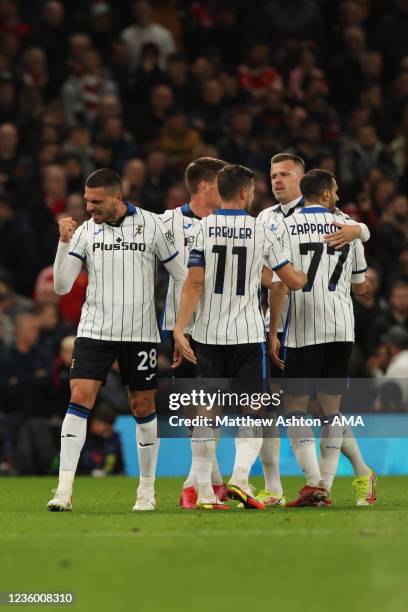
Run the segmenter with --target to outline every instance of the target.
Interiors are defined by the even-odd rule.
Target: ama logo
[[[125,241],[118,237],[114,243],[98,242],[93,242],[93,252],[98,250],[105,251],[120,251],[118,250],[127,251],[135,251],[144,252],[146,249],[146,244],[144,243],[129,242]]]

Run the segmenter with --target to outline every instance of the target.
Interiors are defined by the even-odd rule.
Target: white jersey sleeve
[[[69,255],[79,258],[83,261],[85,261],[87,254],[87,248],[88,228],[89,222],[85,221],[82,225],[77,228],[74,233],[70,242],[69,249]]]
[[[364,252],[364,248],[361,241],[356,241],[353,257],[352,270],[351,282],[356,284],[361,283],[365,280],[365,273],[367,270],[367,265]]]
[[[167,229],[160,218],[152,213],[156,226],[153,240],[157,257],[162,263],[166,263],[177,256],[178,252],[175,247],[175,242],[173,233]]]
[[[290,252],[286,246],[285,248],[284,234],[284,230],[278,228],[277,232],[273,232],[269,227],[265,227],[265,253],[264,251],[265,264],[274,271],[282,267],[291,261],[291,257]]]
[[[171,232],[174,237],[174,245],[179,254],[178,258],[182,263],[187,271],[187,266],[189,254],[189,249],[195,229],[199,223],[199,219],[191,215],[191,210],[186,204],[176,209],[165,211],[160,217],[166,228],[166,232]],[[167,331],[173,331],[178,312],[179,304],[179,294],[176,290],[173,278],[170,275],[166,298],[161,324],[161,329]],[[188,209],[189,216],[185,216],[182,211]],[[191,332],[192,326],[186,328],[187,333]]]

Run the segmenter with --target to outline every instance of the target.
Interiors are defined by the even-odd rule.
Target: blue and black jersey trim
[[[80,259],[80,260],[84,262],[86,258],[80,255],[79,254],[72,251],[71,252],[70,250],[69,255],[71,255]]]
[[[286,265],[288,263],[290,263],[289,260],[286,260],[282,262],[275,267],[272,268],[274,271],[279,269]]]
[[[175,253],[174,253],[169,257],[161,261],[161,263],[165,264],[166,263],[167,263],[176,257],[179,253],[177,250]]]

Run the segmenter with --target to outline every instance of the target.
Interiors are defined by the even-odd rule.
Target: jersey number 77
[[[310,292],[312,288],[324,249],[324,244],[320,242],[313,242],[309,243],[303,243],[299,245],[301,255],[305,255],[312,250],[313,254],[307,273],[307,277],[308,281],[302,290],[304,292]],[[334,247],[327,245],[327,254],[332,255],[339,254],[338,261],[329,280],[328,287],[329,291],[335,291],[350,249],[350,245],[346,245],[336,251]]]

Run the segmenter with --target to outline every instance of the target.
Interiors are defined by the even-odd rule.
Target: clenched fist
[[[64,243],[69,243],[78,224],[70,217],[69,217],[58,220],[60,236],[60,241]]]

